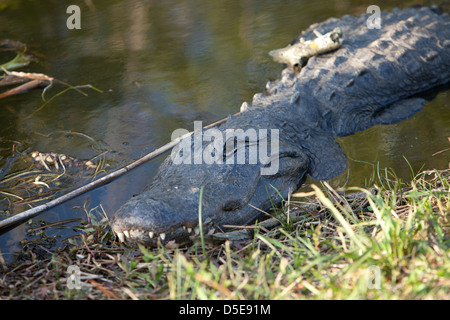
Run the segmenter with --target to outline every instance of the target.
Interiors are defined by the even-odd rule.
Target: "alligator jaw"
[[[113,230],[117,236],[120,242],[125,242],[130,244],[134,244],[139,243],[146,244],[152,246],[157,246],[159,243],[164,244],[174,240],[177,243],[184,243],[189,242],[193,239],[199,236],[200,232],[199,227],[192,228],[183,226],[169,232],[162,232],[158,233],[154,231],[143,230],[138,228],[122,229],[120,220],[116,219],[113,226]]]
[[[149,199],[142,201],[142,194],[135,197],[118,211],[111,221],[112,230],[115,232],[120,242],[125,242],[130,244],[141,243],[147,244],[151,246],[155,246],[159,243],[165,243],[174,240],[178,243],[190,241],[190,237],[192,237],[199,233],[197,225],[199,220],[192,216],[190,220],[176,220],[177,215],[170,215],[171,208],[166,207],[157,200]],[[167,223],[167,216],[173,217],[171,221]]]
[[[199,194],[200,192],[199,188],[193,187],[182,190],[175,185],[170,188],[156,190],[152,188],[132,198],[118,210],[111,219],[111,226],[119,241],[133,245],[139,243],[153,247],[171,242],[179,244],[191,243],[200,235],[198,211]],[[212,208],[209,201],[206,196],[203,201],[204,205],[202,224],[203,233],[206,233],[214,227],[213,219],[217,216],[217,208]],[[183,206],[171,207],[172,200],[179,191],[186,195]],[[157,182],[155,186],[161,186]]]

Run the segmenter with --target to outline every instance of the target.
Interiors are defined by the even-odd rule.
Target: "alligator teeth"
[[[192,228],[187,228],[187,232],[190,233],[192,232]]]
[[[148,233],[150,238],[153,238],[154,234],[153,232],[150,232]]]
[[[161,240],[164,240],[166,236],[166,234],[165,233],[161,233],[160,236]]]
[[[130,236],[130,234],[128,230],[124,230],[123,233],[128,239]]]
[[[195,227],[194,231],[196,235],[198,235],[200,231],[199,228],[200,227]]]
[[[125,241],[124,236],[125,235],[121,232],[118,232],[116,233],[118,237],[120,242],[124,242]]]

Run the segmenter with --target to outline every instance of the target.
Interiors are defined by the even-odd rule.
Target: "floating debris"
[[[64,154],[60,154],[52,152],[50,153],[43,153],[36,151],[32,151],[30,155],[32,159],[38,167],[44,168],[48,171],[64,171],[66,167],[83,167],[88,170],[97,168],[96,166],[91,160],[85,161],[81,160],[68,156]]]

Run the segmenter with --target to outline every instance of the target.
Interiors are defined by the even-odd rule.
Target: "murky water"
[[[134,1],[92,0],[88,1],[5,1],[11,5],[0,13],[0,37],[18,40],[28,44],[31,50],[40,54],[40,62],[32,64],[21,71],[44,73],[73,85],[90,84],[102,90],[103,94],[85,88],[86,97],[73,90],[59,96],[40,110],[36,111],[43,103],[40,90],[0,100],[0,167],[4,166],[13,146],[28,150],[64,153],[80,159],[88,159],[103,153],[111,171],[170,141],[171,132],[178,128],[192,129],[194,119],[207,124],[238,111],[242,101],[250,101],[255,93],[263,91],[266,81],[277,77],[282,69],[266,55],[270,50],[284,46],[310,24],[346,14],[360,15],[368,6],[355,1],[208,1]],[[449,162],[449,153],[431,154],[449,147],[450,128],[449,91],[442,93],[413,118],[396,125],[378,126],[352,136],[338,139],[349,160],[349,169],[331,182],[336,186],[344,184],[362,186],[372,177],[374,165],[392,167],[400,178],[408,179],[411,172],[403,157],[407,158],[414,170],[421,168],[446,168]],[[89,199],[91,208],[101,204],[107,213],[111,214],[132,195],[141,191],[152,178],[162,160],[163,156],[107,184],[41,214],[35,221],[55,222],[85,216],[84,211],[73,207],[82,206]],[[8,262],[20,248],[19,241],[30,238],[24,225],[0,235],[0,251]],[[81,30],[68,30],[66,26],[68,4],[79,4],[81,11]],[[380,7],[384,10],[411,5],[409,1],[388,1]],[[48,235],[60,234],[63,239],[74,233],[69,229],[49,228]],[[45,94],[49,98],[66,88],[60,83]],[[63,186],[61,191],[87,181],[72,179],[69,186]],[[13,57],[9,53],[0,52],[0,64]],[[0,194],[2,210],[8,207],[4,194]],[[26,206],[15,205],[14,213],[26,210]]]

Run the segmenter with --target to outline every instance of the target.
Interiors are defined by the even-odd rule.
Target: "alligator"
[[[244,102],[239,114],[228,117],[227,121],[214,129],[197,129],[194,134],[184,138],[161,165],[152,182],[144,192],[131,198],[112,216],[111,225],[119,240],[131,244],[142,243],[152,247],[170,242],[189,243],[200,231],[205,234],[225,229],[232,225],[245,225],[254,221],[273,205],[277,205],[300,186],[308,175],[317,180],[330,180],[345,171],[347,160],[334,137],[350,135],[375,125],[396,123],[416,114],[434,94],[427,94],[434,88],[440,88],[450,81],[450,16],[435,7],[418,8],[397,9],[381,13],[381,29],[369,29],[366,23],[370,15],[364,14],[359,17],[347,15],[339,19],[333,18],[311,26],[297,37],[292,44],[313,39],[316,33],[325,34],[338,27],[343,34],[342,45],[335,51],[312,57],[299,70],[287,64],[278,79],[267,83],[265,92],[255,94],[251,104]],[[199,228],[199,206],[201,210],[201,223]],[[259,157],[252,156],[259,151]]]

